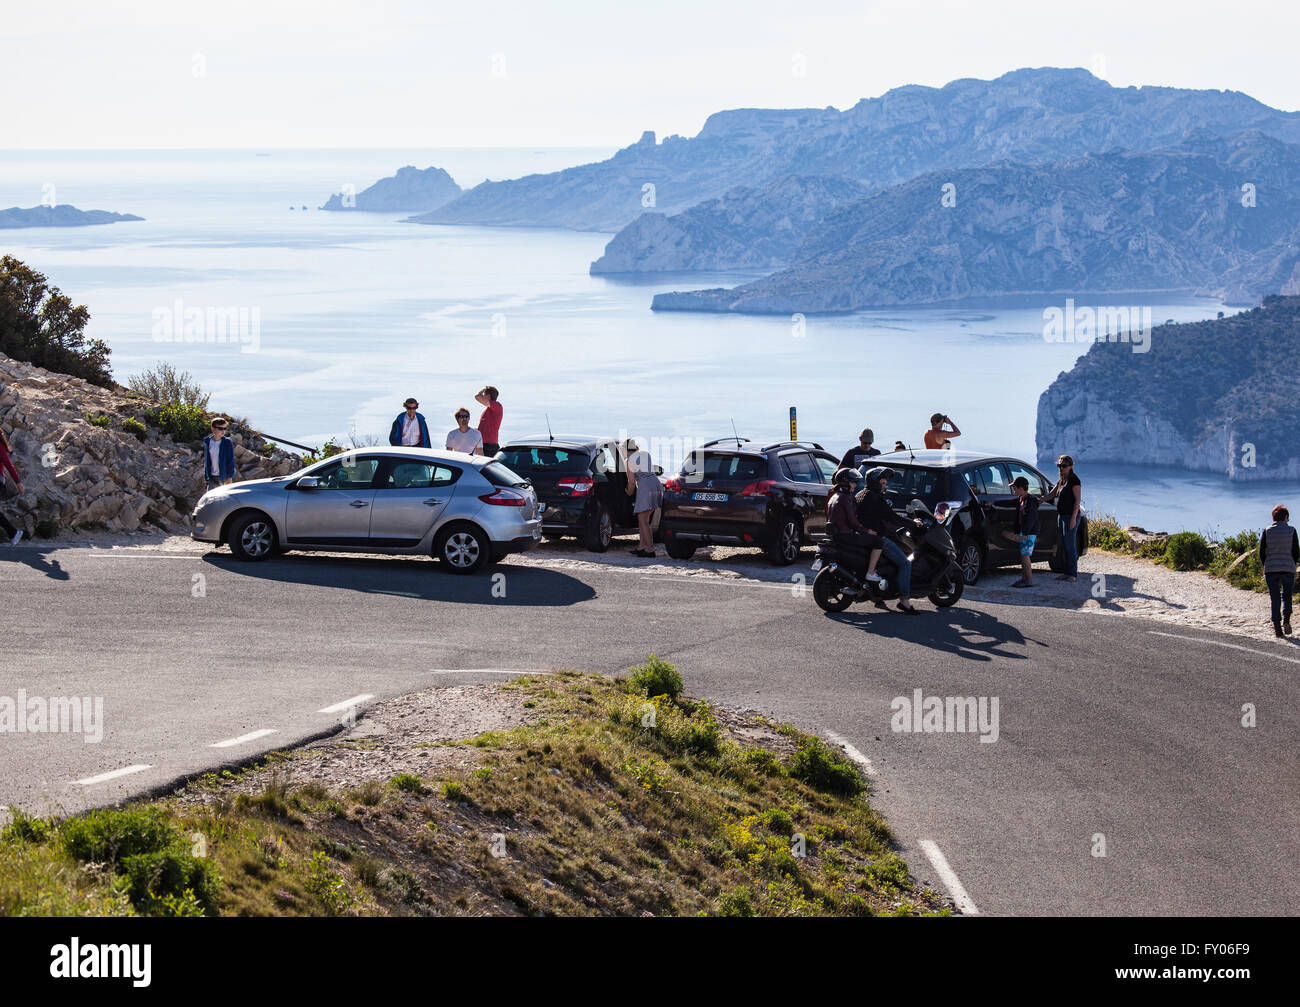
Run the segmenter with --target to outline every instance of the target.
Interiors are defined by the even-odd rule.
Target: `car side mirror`
[[[319,481],[316,477],[304,476],[297,481],[296,488],[300,490],[312,490],[319,488]]]

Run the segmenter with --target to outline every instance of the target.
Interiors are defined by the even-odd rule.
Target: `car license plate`
[[[722,493],[696,492],[692,494],[692,501],[709,502],[725,502],[730,498],[728,494]]]

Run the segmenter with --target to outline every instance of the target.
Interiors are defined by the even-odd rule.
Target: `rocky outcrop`
[[[394,211],[418,212],[431,210],[442,206],[457,198],[463,191],[443,168],[431,167],[422,170],[409,165],[399,169],[395,175],[380,180],[356,194],[334,194],[320,209],[324,210]]]
[[[1226,474],[1233,481],[1300,479],[1300,443],[1292,433],[1300,419],[1300,380],[1293,361],[1300,358],[1300,297],[1269,297],[1261,308],[1224,318],[1195,323],[1160,325],[1151,330],[1149,352],[1136,354],[1128,344],[1095,343],[1070,372],[1061,374],[1039,398],[1036,440],[1039,459],[1049,464],[1060,452],[1096,462],[1168,466]]]
[[[1232,295],[1236,303],[1253,303],[1300,267],[1300,146],[1286,144],[1256,131],[1224,138],[1203,133],[1171,150],[1093,155],[1045,165],[1002,163],[980,168],[933,173],[830,211],[809,233],[788,269],[733,289],[665,293],[653,299],[654,309],[777,313],[850,311],[870,307],[951,302],[1034,293],[1199,291]]]
[[[789,174],[842,177],[876,190],[937,170],[955,170],[1006,160],[1037,164],[1117,150],[1150,150],[1177,144],[1198,128],[1222,136],[1251,128],[1291,143],[1300,143],[1300,114],[1272,109],[1240,92],[1149,87],[1114,88],[1081,69],[1016,70],[993,80],[961,79],[940,88],[906,86],[846,109],[732,110],[713,114],[694,138],[670,137],[658,144],[642,139],[605,161],[505,182],[484,182],[421,222],[534,226],[617,231],[647,210],[671,215],[740,186],[757,186]]]
[[[188,533],[190,509],[204,490],[202,458],[196,446],[180,444],[148,425],[149,405],[123,391],[100,388],[77,378],[52,372],[0,355],[0,421],[14,449],[14,462],[24,482],[24,495],[0,502],[5,514],[29,536],[51,534],[58,529],[94,528],[130,532],[148,524],[175,533]],[[252,432],[233,434],[238,480],[287,475],[301,466],[301,458],[275,449],[265,455],[266,441]],[[143,441],[121,427],[127,418],[147,422]],[[87,417],[108,417],[107,427],[94,424]]]
[[[867,189],[846,179],[789,175],[759,187],[739,187],[673,216],[646,212],[618,233],[607,245],[604,254],[589,268],[592,275],[639,272],[770,270],[786,266],[817,223],[838,205],[865,197]]]
[[[100,225],[118,222],[141,221],[145,218],[134,215],[100,210],[81,210],[69,204],[62,204],[54,206],[42,205],[28,208],[11,207],[0,211],[0,229],[39,227],[66,227]]]

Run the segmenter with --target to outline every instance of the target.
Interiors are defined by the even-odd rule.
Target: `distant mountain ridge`
[[[0,211],[0,229],[35,227],[62,227],[102,225],[118,222],[141,221],[145,219],[136,215],[100,210],[81,210],[69,204],[60,204],[55,206],[41,205],[28,208],[11,207]]]
[[[757,187],[787,175],[839,177],[876,190],[934,171],[975,167],[1004,159],[1030,165],[1116,150],[1147,150],[1176,145],[1199,129],[1220,136],[1253,129],[1289,143],[1300,143],[1300,114],[1275,110],[1240,92],[1150,87],[1115,88],[1082,69],[1018,69],[989,81],[961,78],[941,88],[908,85],[859,102],[850,109],[732,110],[714,113],[694,138],[671,136],[658,143],[651,132],[605,161],[509,181],[482,183],[439,209],[420,216],[419,222],[535,226],[617,231],[648,209],[671,216],[741,186]],[[653,204],[646,204],[647,185],[653,186]]]
[[[444,169],[436,167],[421,169],[409,165],[401,168],[394,175],[379,180],[360,192],[353,194],[335,194],[322,206],[322,210],[341,211],[353,209],[366,212],[395,211],[417,212],[431,210],[446,204],[461,195],[463,190]]]
[[[1198,291],[1250,302],[1300,279],[1300,148],[1253,130],[1224,138],[1203,131],[1177,147],[1159,151],[1088,154],[1065,162],[1035,165],[1001,162],[982,167],[935,172],[833,209],[809,231],[789,268],[736,288],[664,293],[653,298],[654,309],[773,313],[850,311],[868,307],[952,302],[1029,293]]]
[[[1090,462],[1167,465],[1226,474],[1235,482],[1300,478],[1300,443],[1292,434],[1300,420],[1300,378],[1295,367],[1300,355],[1300,297],[1269,296],[1260,308],[1215,320],[1158,326],[1151,330],[1149,352],[1136,354],[1127,343],[1095,343],[1068,373],[1062,373],[1042,395],[1038,405],[1036,438],[1038,458],[1049,462],[1059,453],[1071,453],[1081,467]]]

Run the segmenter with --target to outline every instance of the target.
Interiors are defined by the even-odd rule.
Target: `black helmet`
[[[857,470],[849,467],[844,467],[839,469],[834,473],[833,480],[833,484],[837,487],[848,484],[849,485],[859,482],[861,477]]]
[[[891,468],[881,466],[877,466],[872,468],[865,473],[865,478],[868,485],[874,488],[882,478],[888,480],[894,478],[899,474]]]

